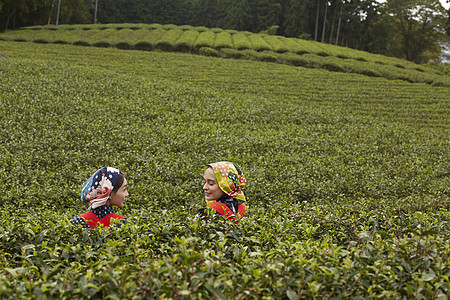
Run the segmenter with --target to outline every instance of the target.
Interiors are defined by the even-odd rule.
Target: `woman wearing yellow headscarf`
[[[224,216],[226,219],[233,220],[241,218],[246,214],[247,210],[245,203],[246,199],[242,189],[246,183],[246,179],[240,168],[234,163],[226,161],[207,164],[204,175],[204,183],[203,189],[205,192],[205,199],[208,206],[219,214]],[[206,217],[205,208],[198,210],[196,217]]]

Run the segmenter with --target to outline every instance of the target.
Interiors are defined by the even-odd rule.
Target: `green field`
[[[450,87],[421,83],[261,61],[226,59],[188,54],[24,42],[0,41],[0,51],[9,57],[0,59],[0,196],[0,298],[54,298],[193,299],[197,298],[242,299],[263,298],[286,299],[337,298],[447,299],[449,295],[450,255],[449,203],[450,169]],[[79,199],[81,184],[98,168],[106,165],[125,171],[131,196],[119,213],[136,221],[119,228],[84,230],[69,224],[70,218],[86,209]],[[237,225],[218,218],[205,225],[192,218],[196,210],[203,206],[202,187],[204,164],[228,159],[239,164],[249,181],[245,189],[251,214]],[[267,61],[275,54],[284,57],[293,53],[258,52],[251,49],[211,48],[234,55],[239,51],[255,52]],[[449,76],[437,75],[444,82]],[[186,42],[194,35],[184,35]]]
[[[215,28],[152,24],[88,24],[84,25],[51,25],[26,27],[19,30],[0,33],[0,40],[11,41],[26,41],[41,44],[49,43],[101,47],[114,47],[119,49],[174,52],[187,52],[209,56],[216,56],[224,58],[237,58],[260,61],[267,61],[296,66],[312,68],[320,68],[336,72],[361,74],[373,77],[381,77],[393,80],[403,80],[416,83],[425,83],[436,86],[445,86],[450,87],[450,77],[446,71],[429,65],[420,65],[400,59],[373,54],[349,48],[294,38],[290,38]]]

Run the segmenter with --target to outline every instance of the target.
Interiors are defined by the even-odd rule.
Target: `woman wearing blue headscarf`
[[[98,226],[103,227],[108,227],[112,224],[112,219],[119,219],[121,223],[126,223],[126,218],[118,214],[114,213],[112,206],[123,207],[125,199],[128,197],[127,184],[124,174],[117,169],[109,167],[103,167],[98,170],[84,183],[80,194],[82,201],[91,203],[87,212],[74,217],[71,221],[72,224],[77,225],[81,225],[87,228],[93,228]]]

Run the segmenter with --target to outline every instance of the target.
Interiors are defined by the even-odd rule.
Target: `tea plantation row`
[[[0,39],[18,41],[32,41],[36,43],[51,43],[103,47],[115,47],[123,49],[175,51],[198,53],[202,55],[229,58],[240,58],[261,61],[276,62],[284,64],[314,68],[321,68],[337,72],[354,73],[376,77],[380,77],[432,84],[450,86],[450,79],[439,70],[398,59],[368,53],[348,48],[299,39],[246,32],[239,32],[234,30],[210,29],[201,27],[150,24],[108,24],[106,25],[80,25],[44,26],[28,27],[18,31],[11,31],[0,35]]]
[[[449,139],[449,88],[276,64],[241,60],[225,60],[179,53],[161,53],[0,41],[0,51],[10,57],[0,60],[0,135],[2,142],[0,157],[0,297],[7,298],[245,298],[447,298],[449,293]],[[85,230],[69,225],[69,218],[86,210],[77,197],[81,184],[98,166],[113,165],[126,173],[131,195],[121,213],[135,221],[120,228]],[[236,225],[218,218],[204,225],[193,218],[195,211],[204,205],[201,192],[203,164],[226,159],[238,162],[249,180],[245,192],[252,215]]]

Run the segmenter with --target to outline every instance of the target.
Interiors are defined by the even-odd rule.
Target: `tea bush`
[[[214,47],[216,50],[220,50],[222,48],[233,48],[233,43],[231,38],[231,34],[222,31],[216,34],[214,43]]]
[[[0,156],[0,298],[134,298],[138,299],[167,298],[271,298],[291,299],[330,298],[404,298],[447,299],[449,292],[450,261],[449,194],[448,158],[449,154],[448,87],[402,81],[257,61],[222,59],[178,53],[163,53],[62,45],[0,41],[0,51],[10,58],[0,60],[0,137],[2,141]],[[130,223],[118,228],[87,230],[68,224],[71,217],[86,210],[77,197],[82,183],[101,165],[111,165],[125,171],[131,195],[120,214],[130,217]],[[205,223],[193,217],[197,209],[204,205],[201,187],[204,164],[225,159],[237,161],[249,180],[245,190],[251,215],[235,224],[216,217]],[[289,58],[286,53],[265,52],[276,57]],[[331,59],[310,54],[311,59]],[[240,53],[266,53],[234,50]]]
[[[252,45],[252,49],[253,49],[256,51],[272,50],[272,48],[264,39],[261,35],[253,34],[252,34],[248,36],[248,37]]]
[[[187,30],[183,32],[183,33],[177,41],[175,45],[175,50],[178,51],[185,52],[189,52],[194,49],[193,48],[194,43],[197,38],[199,34],[199,32],[195,30]]]
[[[301,58],[295,58],[293,63],[278,54],[290,52],[300,55],[307,54],[324,57],[331,57],[327,59],[315,59],[306,67],[323,68],[339,72],[349,72],[373,76],[381,76],[392,80],[399,79],[411,82],[418,82],[436,85],[450,85],[448,78],[441,69],[430,66],[421,66],[399,59],[372,54],[348,48],[306,40],[246,32],[239,32],[235,30],[225,30],[218,28],[195,27],[187,25],[178,26],[173,24],[125,24],[94,24],[26,27],[19,31],[0,34],[0,40],[31,41],[38,43],[48,43],[69,44],[85,46],[112,47],[124,49],[177,51],[186,52],[193,51],[198,53],[200,48],[204,47],[220,49],[225,48],[232,48],[240,50],[274,51],[277,55],[252,55],[250,59],[262,57],[264,61],[273,61],[294,65],[301,61],[309,61],[311,57]],[[377,71],[373,63],[391,66],[385,70]],[[426,73],[426,76],[414,74],[416,71]],[[180,31],[189,31],[189,36],[180,33]],[[248,57],[245,53],[235,55],[241,57]],[[163,38],[167,31],[171,32],[166,37],[168,41]],[[401,70],[393,70],[392,66]],[[442,77],[437,80],[436,75]],[[174,32],[178,33],[171,37]]]
[[[294,53],[300,55],[304,54],[309,53],[309,49],[306,48],[296,41],[296,39],[283,39],[283,41],[289,49],[289,51]]]
[[[289,50],[289,49],[282,41],[279,37],[272,35],[267,35],[263,36],[265,41],[270,45],[275,52],[280,53],[288,52]]]
[[[245,57],[244,53],[235,49],[227,48],[223,48],[219,50],[219,55],[224,58],[230,58],[239,59]]]
[[[234,48],[238,50],[242,50],[251,49],[251,44],[249,40],[248,41],[248,37],[241,33],[236,33],[232,35],[232,36]]]
[[[133,49],[134,44],[139,40],[139,36],[134,33],[136,33],[133,29],[127,28],[123,29],[120,29],[115,36],[116,40],[115,47],[121,49]]]
[[[218,57],[219,55],[218,51],[212,48],[206,47],[201,47],[198,51],[198,53],[205,56],[209,56]]]
[[[143,38],[138,42],[134,45],[134,48],[138,50],[145,50],[149,51],[153,49],[156,44],[166,32],[167,31],[161,28],[158,28],[153,30],[148,31],[144,29],[145,31],[143,34]]]
[[[171,51],[175,50],[176,43],[179,38],[183,33],[183,31],[179,29],[172,29],[166,28],[170,29],[158,40],[154,46],[155,49],[159,49],[165,51]]]
[[[199,36],[198,36],[196,42],[195,40],[194,47],[195,49],[199,49],[203,47],[206,47],[213,48],[215,38],[215,34],[211,31],[202,31],[204,32],[200,32]]]

